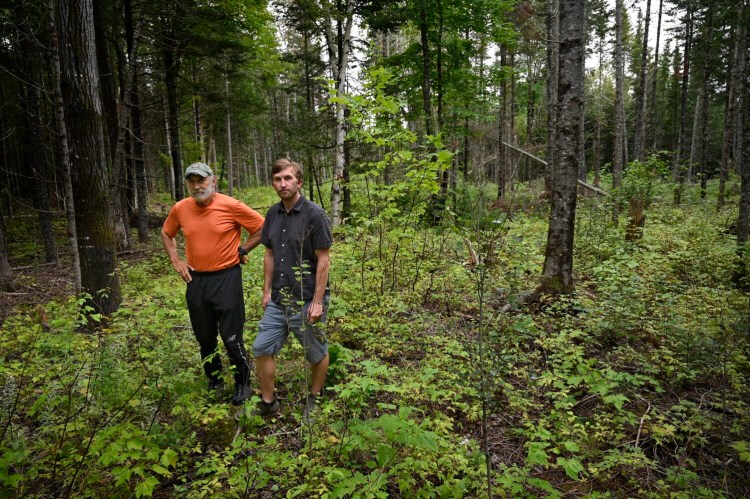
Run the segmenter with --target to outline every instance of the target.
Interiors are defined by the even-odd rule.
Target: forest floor
[[[301,347],[290,340],[278,358],[278,395],[283,407],[279,417],[265,420],[250,414],[257,397],[239,409],[228,403],[231,376],[223,400],[208,399],[179,279],[167,261],[154,230],[151,242],[119,254],[123,304],[108,326],[83,335],[68,268],[35,264],[40,251],[28,240],[34,228],[11,226],[17,272],[13,290],[1,295],[0,356],[0,495],[171,496],[316,497],[667,497],[750,497],[750,344],[748,296],[731,283],[737,259],[731,234],[716,222],[717,214],[695,196],[682,209],[658,204],[651,208],[643,241],[625,244],[622,230],[603,225],[609,207],[584,199],[579,212],[576,251],[577,292],[563,299],[543,299],[529,308],[517,299],[535,283],[541,269],[546,225],[543,210],[529,203],[508,226],[497,228],[497,213],[488,214],[489,224],[461,232],[421,228],[405,233],[399,224],[391,231],[353,226],[337,232],[331,277],[332,299],[327,328],[332,356],[326,395],[311,424],[301,421],[301,405],[309,382]],[[260,314],[261,252],[255,250],[243,271],[247,315],[246,342],[251,342]],[[473,266],[467,251],[467,238],[484,260]],[[719,219],[732,218],[729,208]]]

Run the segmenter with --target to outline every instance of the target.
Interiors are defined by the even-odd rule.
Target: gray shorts
[[[300,314],[300,305],[293,305],[285,306],[270,300],[258,325],[258,334],[253,344],[253,353],[255,357],[271,355],[277,355],[291,331],[303,347],[307,361],[311,364],[316,364],[323,360],[328,353],[328,344],[325,336],[324,325],[330,297],[326,295],[323,300],[323,314],[319,322],[312,325],[303,320],[310,303],[305,303]]]

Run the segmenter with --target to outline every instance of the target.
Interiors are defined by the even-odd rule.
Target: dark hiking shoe
[[[277,415],[280,411],[280,405],[277,398],[275,396],[273,401],[269,403],[262,400],[259,401],[253,414],[258,415],[264,417]]]
[[[304,403],[304,405],[302,417],[304,422],[310,422],[316,410],[317,410],[319,401],[320,399],[320,395],[315,395],[311,393],[307,397]]]
[[[223,380],[209,380],[208,387],[208,391],[210,396],[215,398],[219,398],[222,394],[225,386]]]
[[[234,395],[232,399],[232,405],[239,405],[249,398],[251,394],[250,388],[248,384],[236,383],[234,390]]]

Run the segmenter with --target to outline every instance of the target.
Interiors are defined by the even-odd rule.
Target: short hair
[[[303,170],[301,166],[296,162],[290,159],[286,158],[281,158],[274,162],[272,166],[271,175],[272,176],[289,167],[294,168],[296,178],[301,181],[303,180]]]

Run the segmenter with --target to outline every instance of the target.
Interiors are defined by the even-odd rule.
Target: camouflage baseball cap
[[[201,162],[195,162],[188,167],[185,172],[185,178],[191,175],[198,175],[205,178],[209,176],[213,176],[214,174],[210,167],[206,164]]]

